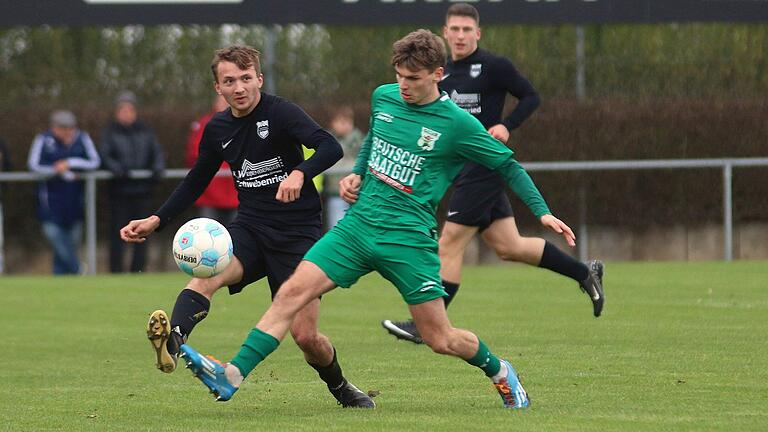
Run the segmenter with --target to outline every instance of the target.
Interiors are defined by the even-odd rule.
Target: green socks
[[[229,362],[239,369],[243,377],[247,377],[250,372],[262,361],[277,348],[280,342],[272,336],[262,331],[257,328],[253,328],[244,342],[236,356]],[[497,365],[499,360],[496,360]]]
[[[470,360],[465,360],[470,364],[483,370],[488,377],[492,377],[499,373],[501,367],[499,358],[492,354],[483,341],[478,338],[479,345],[477,353]]]

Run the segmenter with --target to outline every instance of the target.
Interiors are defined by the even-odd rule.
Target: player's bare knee
[[[187,288],[197,292],[203,295],[208,298],[211,298],[220,287],[216,284],[212,282],[212,279],[208,278],[193,278],[187,283]]]
[[[445,335],[439,334],[434,334],[432,335],[422,335],[423,342],[433,350],[433,352],[440,354],[451,354],[450,345],[448,339]]]
[[[314,352],[319,343],[319,339],[317,331],[311,331],[308,329],[292,329],[291,332],[293,338],[295,342],[300,349],[305,352]]]
[[[507,242],[494,245],[494,250],[499,258],[506,261],[518,261],[523,255],[522,242],[513,241],[511,242]]]
[[[272,306],[281,310],[289,311],[293,314],[296,313],[309,303],[312,299],[308,293],[299,285],[285,282],[278,291],[273,300]]]

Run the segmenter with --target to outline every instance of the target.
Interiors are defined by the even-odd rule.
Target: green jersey
[[[467,161],[472,161],[500,172],[514,191],[538,218],[550,212],[546,203],[526,172],[513,158],[513,152],[490,135],[477,119],[457,106],[446,93],[427,105],[408,104],[400,97],[398,84],[381,85],[373,92],[369,132],[361,148],[353,172],[364,177],[357,202],[350,207],[347,216],[358,218],[374,226],[399,230],[420,231],[430,234],[437,228],[436,208],[452,181]]]

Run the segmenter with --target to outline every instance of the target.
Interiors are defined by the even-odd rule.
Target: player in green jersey
[[[507,408],[523,408],[529,405],[528,398],[510,362],[497,358],[475,334],[452,326],[447,316],[442,297],[446,294],[440,284],[436,208],[451,181],[466,161],[475,161],[498,171],[543,224],[573,242],[573,231],[553,215],[529,176],[513,157],[512,151],[489,135],[479,121],[461,109],[437,88],[447,58],[442,39],[426,30],[419,30],[396,42],[392,60],[398,83],[380,86],[373,92],[369,135],[364,142],[352,174],[341,180],[340,193],[352,205],[344,218],[307,253],[293,275],[281,286],[271,306],[248,336],[237,355],[228,363],[220,364],[202,356],[187,345],[181,346],[184,357],[195,374],[221,401],[231,397],[248,374],[279,345],[296,315],[304,305],[338,286],[347,288],[368,272],[376,271],[395,285],[406,302],[425,343],[437,353],[455,356],[482,370],[493,382]]]

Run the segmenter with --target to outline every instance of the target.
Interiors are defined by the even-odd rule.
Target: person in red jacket
[[[234,220],[238,203],[238,198],[233,179],[231,175],[215,177],[194,205],[199,208],[201,217],[214,219],[225,225]],[[199,145],[205,126],[216,113],[222,111],[229,106],[221,95],[217,95],[212,106],[212,110],[192,123],[187,141],[186,154],[186,163],[188,167],[192,167],[197,159],[199,152]],[[220,169],[229,172],[230,168],[225,161]]]

